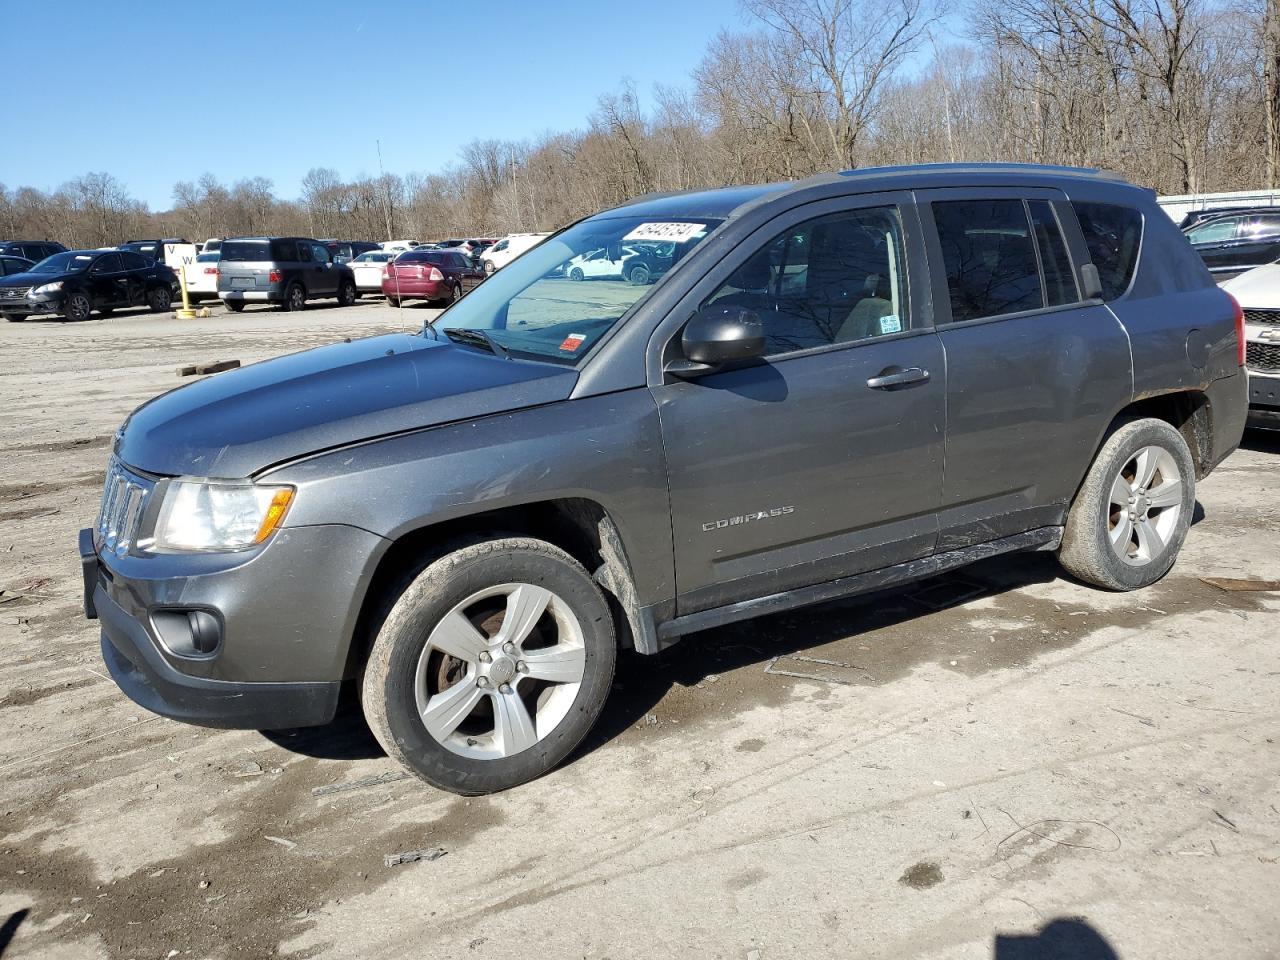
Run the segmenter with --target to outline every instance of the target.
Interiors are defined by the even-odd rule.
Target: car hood
[[[74,273],[55,274],[24,272],[26,273],[13,274],[0,278],[0,286],[6,287],[25,286],[32,286],[68,280],[80,274]]]
[[[446,341],[432,341],[420,335],[394,334],[318,348],[218,374],[166,393],[139,407],[128,419],[116,441],[116,452],[126,464],[153,474],[243,478],[290,459],[357,441],[567,399],[577,381],[576,371],[543,363],[507,360]]]
[[[1280,262],[1256,267],[1226,281],[1221,284],[1222,288],[1232,294],[1244,309],[1280,309]]]

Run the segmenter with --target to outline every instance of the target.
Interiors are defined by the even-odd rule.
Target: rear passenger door
[[[154,271],[154,263],[148,261],[146,257],[136,253],[124,251],[120,253],[124,269],[122,276],[122,283],[127,303],[132,306],[142,305],[146,303],[146,284],[148,271]]]
[[[307,282],[309,293],[313,296],[336,296],[338,288],[338,271],[332,261],[328,250],[321,243],[308,241],[299,241],[300,253],[305,249],[310,251],[311,264],[308,272],[310,277],[315,277]]]
[[[1056,190],[941,189],[917,193],[929,245],[937,328],[946,357],[947,387],[946,462],[938,550],[942,552],[1064,522],[1066,508],[1091,460],[1105,422],[1132,396],[1132,366],[1127,334],[1115,316],[1098,300],[1081,301],[1079,279],[1080,255],[1072,256],[1063,224],[1076,228],[1064,195]]]
[[[652,388],[659,411],[668,467],[679,613],[687,614],[927,556],[933,551],[942,481],[945,374],[941,348],[930,322],[923,245],[909,194],[889,193],[806,204],[757,229],[690,291],[656,335],[667,357],[680,356],[680,327],[699,306],[745,307],[761,317],[767,344],[764,362],[686,380],[668,374]]]

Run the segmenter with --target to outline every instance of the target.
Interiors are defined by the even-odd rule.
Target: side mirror
[[[765,340],[762,321],[755,312],[742,307],[710,305],[701,309],[690,319],[682,335],[682,346],[685,356],[694,366],[687,366],[681,372],[688,374],[708,371],[725,364],[757,358],[764,354]]]
[[[1087,263],[1081,266],[1081,279],[1083,283],[1083,296],[1085,300],[1101,299],[1103,290],[1098,269],[1093,263]]]

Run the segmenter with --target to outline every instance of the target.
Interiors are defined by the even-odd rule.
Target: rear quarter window
[[[1122,296],[1130,287],[1137,264],[1143,231],[1143,215],[1137,210],[1123,205],[1075,201],[1072,205],[1078,218],[1090,257],[1100,276],[1104,300],[1110,301]]]

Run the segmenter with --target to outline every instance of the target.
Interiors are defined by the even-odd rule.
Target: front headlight
[[[35,295],[52,293],[60,291],[63,286],[62,280],[41,285],[35,287],[29,291],[29,295]]]
[[[293,498],[294,488],[286,486],[262,486],[250,483],[178,480],[168,485],[157,521],[151,549],[158,552],[175,551],[221,551],[242,549],[264,542],[280,524]]]

